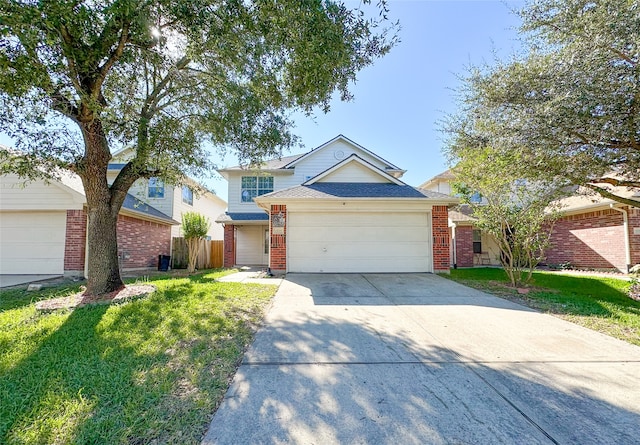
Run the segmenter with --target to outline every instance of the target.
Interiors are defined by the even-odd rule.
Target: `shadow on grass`
[[[80,291],[81,284],[76,284],[71,286],[58,286],[49,288],[45,288],[39,291],[28,291],[24,288],[4,290],[0,290],[0,312],[9,310],[22,308],[38,301],[60,297],[69,295]]]
[[[54,323],[45,337],[32,339],[38,345],[21,360],[0,372],[0,443],[149,443],[159,439],[168,443],[198,443],[206,428],[211,415],[242,355],[243,349],[253,336],[252,320],[232,316],[234,309],[215,306],[225,291],[208,278],[197,277],[174,282],[166,280],[159,290],[147,298],[119,306],[95,306],[77,309],[69,314],[57,313],[29,318],[28,323]],[[262,306],[249,304],[251,316],[259,320]]]

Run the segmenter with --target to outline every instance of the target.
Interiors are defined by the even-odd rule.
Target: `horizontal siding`
[[[0,210],[55,210],[78,209],[82,208],[82,198],[70,190],[66,190],[63,186],[59,186],[52,183],[48,184],[41,180],[30,182],[24,185],[24,180],[15,175],[5,175],[0,178]]]
[[[239,265],[266,265],[268,262],[268,255],[264,253],[264,248],[265,232],[268,226],[243,226],[237,228],[236,237],[236,263]]]
[[[174,214],[173,218],[177,221],[181,222],[183,213],[190,212],[196,212],[203,215],[208,218],[211,224],[210,228],[207,234],[213,240],[223,240],[224,236],[223,226],[215,221],[218,217],[225,212],[227,205],[205,194],[196,195],[194,191],[193,200],[193,205],[185,204],[182,199],[182,187],[176,187],[174,191]],[[172,237],[178,237],[182,236],[181,225],[172,226]]]
[[[357,162],[351,162],[322,178],[319,182],[335,182],[370,183],[388,183],[389,180],[371,170],[371,169]]]

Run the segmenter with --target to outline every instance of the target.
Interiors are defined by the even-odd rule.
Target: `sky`
[[[400,43],[388,54],[360,72],[351,90],[355,97],[350,103],[333,100],[329,114],[318,112],[313,119],[300,115],[294,115],[296,124],[294,131],[305,146],[288,154],[304,153],[341,134],[407,171],[401,180],[415,187],[448,168],[443,153],[444,138],[438,127],[438,121],[456,109],[453,91],[461,85],[459,78],[468,66],[493,62],[495,53],[504,60],[519,49],[517,29],[521,20],[510,10],[523,2],[440,0],[388,0],[390,20],[400,20]],[[199,178],[220,197],[227,200],[227,183],[218,174],[211,178]],[[223,158],[214,153],[213,158],[219,167],[236,165],[238,160],[229,154]],[[11,140],[0,131],[0,144],[12,145]],[[348,7],[357,7],[359,2],[347,1]]]

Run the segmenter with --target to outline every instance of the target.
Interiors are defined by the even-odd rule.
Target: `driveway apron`
[[[640,440],[640,348],[559,319],[458,284],[432,274],[289,274],[280,287],[269,311],[206,434],[203,444],[282,444],[286,443],[335,444],[633,444]]]

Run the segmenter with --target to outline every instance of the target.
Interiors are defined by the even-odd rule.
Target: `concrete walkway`
[[[640,348],[430,274],[405,274],[329,275],[289,274],[281,285],[270,310],[209,429],[203,444],[278,444],[282,443],[349,444],[625,444],[638,443],[640,419]]]

